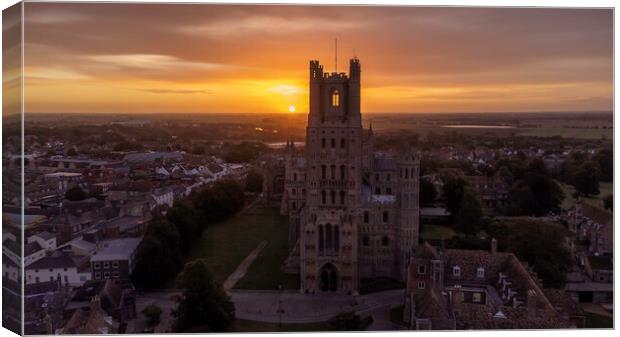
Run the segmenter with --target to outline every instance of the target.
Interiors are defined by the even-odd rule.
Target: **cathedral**
[[[419,217],[419,157],[410,149],[403,153],[389,154],[374,151],[372,126],[367,130],[363,129],[360,107],[361,66],[358,58],[350,59],[349,73],[325,72],[319,61],[310,61],[310,98],[304,153],[298,152],[293,141],[288,141],[286,147],[284,186],[281,209],[289,218],[289,238],[291,250],[285,269],[300,273],[300,292],[305,293],[332,292],[357,294],[361,279],[385,277],[406,281],[409,254],[418,243]]]

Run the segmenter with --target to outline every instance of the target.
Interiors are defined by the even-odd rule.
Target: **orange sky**
[[[307,112],[308,60],[319,59],[330,72],[334,67],[333,38],[339,38],[339,63],[344,66],[355,52],[362,62],[362,112],[442,112],[612,110],[612,11],[583,9],[504,9],[389,7],[250,6],[161,4],[63,4],[25,3],[25,111],[30,112],[255,112],[260,113],[287,112],[290,105],[296,106],[298,114]]]

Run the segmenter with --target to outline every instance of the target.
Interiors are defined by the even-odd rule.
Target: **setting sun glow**
[[[288,110],[290,111],[288,112],[294,113],[296,110],[294,105],[290,105],[292,106],[289,106]]]

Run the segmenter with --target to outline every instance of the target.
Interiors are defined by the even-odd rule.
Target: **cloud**
[[[224,64],[220,64],[203,62],[196,62],[184,60],[173,56],[152,54],[121,54],[117,55],[95,55],[88,57],[93,61],[119,68],[126,68],[143,69],[164,71],[174,69],[216,70],[220,70],[230,68],[230,66]]]
[[[209,89],[203,90],[194,90],[172,89],[161,89],[148,88],[144,89],[134,89],[137,90],[158,94],[213,94],[214,91]]]

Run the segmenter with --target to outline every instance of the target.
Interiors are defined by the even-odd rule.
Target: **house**
[[[110,279],[128,279],[135,266],[135,253],[142,238],[118,238],[120,239],[106,240],[101,242],[101,248],[92,256],[90,261],[93,280]]]
[[[135,290],[128,280],[117,280],[109,279],[107,280],[92,280],[87,282],[73,293],[73,296],[65,309],[68,312],[81,309],[87,309],[90,307],[92,298],[99,298],[101,308],[107,315],[111,317],[117,322],[121,324],[136,317],[136,297]]]
[[[474,189],[480,197],[483,208],[490,211],[506,206],[508,202],[508,198],[509,186],[498,178],[485,176],[463,176],[468,185]]]
[[[59,251],[55,251],[48,254],[43,258],[29,265],[25,269],[25,280],[26,284],[40,283],[42,282],[59,280],[63,286],[78,286],[87,281],[87,277],[78,273],[78,267],[76,263],[69,254]]]
[[[501,329],[555,329],[577,327],[571,321],[559,313],[547,298],[539,283],[513,253],[497,252],[497,241],[492,240],[492,251],[451,249],[439,250],[425,242],[413,249],[408,271],[406,303],[404,313],[404,321],[410,324],[410,328],[422,330]]]

